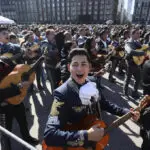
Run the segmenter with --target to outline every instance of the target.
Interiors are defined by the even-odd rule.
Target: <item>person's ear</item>
[[[92,68],[92,64],[90,63],[89,63],[89,68],[90,72]]]
[[[70,64],[67,64],[68,71],[70,72]]]

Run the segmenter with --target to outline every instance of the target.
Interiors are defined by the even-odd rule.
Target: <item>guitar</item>
[[[11,53],[5,53],[0,56],[8,57],[10,60],[14,61],[24,55],[22,54],[24,53],[18,53],[14,55]]]
[[[139,66],[140,65],[144,62],[145,56],[133,56],[133,60],[135,64]]]
[[[29,81],[30,83],[34,83],[33,82],[35,78],[35,74],[34,72],[36,68],[41,62],[43,59],[44,61],[44,56],[41,56],[33,65],[21,64],[16,65],[12,72],[9,73],[0,83],[0,88],[3,89],[11,86],[11,84],[15,84],[16,85],[21,82],[24,81]],[[23,88],[20,89],[20,95],[15,96],[7,99],[6,101],[11,104],[16,105],[21,103],[24,99],[27,93],[27,89],[23,87]]]
[[[100,141],[96,143],[95,148],[95,150],[103,150],[104,148],[108,143],[109,137],[108,133],[113,129],[120,126],[122,124],[132,117],[132,113],[130,112],[120,118],[114,121],[111,125],[107,127],[105,123],[104,122],[99,120],[95,115],[89,115],[86,117],[80,122],[76,124],[70,125],[65,126],[64,130],[68,130],[70,131],[75,130],[73,131],[80,130],[87,130],[91,128],[92,126],[97,124],[101,126],[100,127],[104,128],[104,136]],[[136,111],[140,111],[150,104],[150,96],[144,96],[144,98],[142,99],[140,104],[133,110]],[[45,144],[45,141],[43,141],[42,146],[42,150],[63,150],[63,148],[61,147],[50,147]],[[72,147],[68,147],[67,150],[87,150],[83,147],[79,147],[75,148]]]

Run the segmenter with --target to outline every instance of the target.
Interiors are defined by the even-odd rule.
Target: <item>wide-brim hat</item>
[[[145,52],[141,50],[132,50],[131,53],[132,56],[144,56],[145,54]]]
[[[149,45],[147,44],[143,44],[141,48],[135,50],[143,50],[144,51],[149,49]]]
[[[4,56],[0,56],[0,63],[6,64],[12,66],[14,66],[15,65],[13,61],[8,57]]]

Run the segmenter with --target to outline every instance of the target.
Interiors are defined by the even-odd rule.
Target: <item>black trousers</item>
[[[46,66],[46,71],[48,79],[51,85],[51,91],[52,91],[58,87],[58,84],[61,80],[60,75],[61,77],[60,70],[59,68],[51,68]]]
[[[30,134],[29,133],[27,121],[26,117],[25,108],[24,104],[22,103],[18,104],[20,105],[12,105],[8,104],[7,106],[0,107],[0,113],[4,115],[5,117],[5,121],[4,119],[5,124],[5,128],[9,130],[10,131],[12,131],[13,119],[15,118],[17,121],[19,125],[21,134],[23,139],[25,140],[29,138]],[[9,140],[8,142],[8,137],[6,137],[6,140],[9,144],[10,142]],[[3,124],[3,122],[0,123],[1,124]]]
[[[120,60],[116,58],[113,58],[112,61],[112,67],[110,71],[109,78],[109,79],[113,78],[113,76],[115,73],[116,68],[119,63]]]
[[[36,78],[37,86],[39,87],[41,85],[42,71],[42,64],[39,64],[37,68],[36,69]]]
[[[123,92],[128,93],[128,86],[131,80],[133,74],[135,80],[134,89],[133,93],[134,92],[137,92],[138,88],[140,84],[141,78],[141,66],[138,66],[132,63],[129,63],[127,60],[126,62],[127,66],[126,75],[124,82]]]

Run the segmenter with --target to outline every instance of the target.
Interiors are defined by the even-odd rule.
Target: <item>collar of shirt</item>
[[[72,80],[78,87],[79,88],[84,85],[89,81],[87,79],[83,84],[79,84],[71,77]]]
[[[101,38],[102,43],[104,44],[104,48],[107,48],[107,44],[105,40],[104,42]]]
[[[2,42],[0,42],[0,46],[1,46],[5,43]]]

